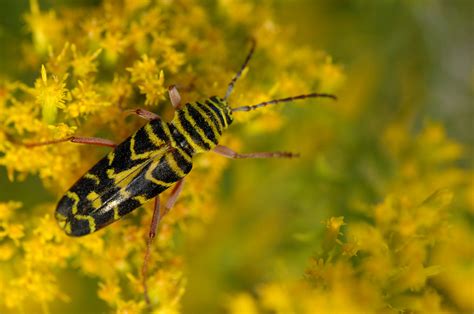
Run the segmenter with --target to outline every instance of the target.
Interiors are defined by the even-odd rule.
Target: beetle
[[[192,159],[195,154],[211,151],[229,158],[291,158],[299,155],[288,152],[264,152],[240,154],[225,146],[219,145],[219,138],[233,122],[233,113],[249,111],[275,104],[310,98],[322,97],[336,99],[334,95],[322,93],[312,93],[267,101],[250,106],[230,107],[227,101],[243,71],[246,67],[255,50],[255,41],[252,40],[251,48],[239,70],[229,83],[224,97],[213,96],[203,101],[183,104],[177,88],[173,85],[169,89],[169,97],[175,111],[172,121],[168,122],[162,120],[157,114],[141,109],[136,109],[131,112],[149,121],[119,145],[109,140],[90,137],[70,137],[58,140],[39,143],[25,144],[30,147],[65,142],[99,145],[114,148],[100,160],[71,187],[59,201],[56,209],[55,216],[59,224],[69,236],[83,236],[101,229],[151,200],[156,199],[150,228],[142,274],[145,279],[151,241],[155,236],[157,227],[161,219],[174,205],[183,187],[184,178],[192,170]],[[159,194],[174,185],[172,191],[163,211],[160,210]],[[149,300],[146,291],[146,279],[143,282],[147,304]]]

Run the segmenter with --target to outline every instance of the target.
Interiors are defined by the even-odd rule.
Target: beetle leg
[[[115,149],[116,145],[113,141],[106,139],[91,137],[82,137],[72,136],[67,138],[35,143],[26,143],[22,144],[28,147],[33,147],[60,143],[64,142],[68,142],[93,145],[111,147]]]
[[[149,235],[149,239],[153,239],[156,235],[157,228],[160,221],[162,217],[160,207],[161,207],[160,204],[159,195],[155,197],[154,208],[152,219],[150,227]]]
[[[174,187],[169,198],[166,203],[166,204],[162,214],[160,208],[159,194],[155,199],[154,208],[149,234],[147,241],[144,262],[142,268],[143,287],[144,291],[145,299],[147,305],[150,305],[146,280],[147,279],[148,263],[150,255],[152,242],[156,235],[157,228],[161,220],[169,211],[174,205],[183,187],[184,179],[180,179]]]
[[[149,121],[153,120],[157,120],[161,119],[160,116],[154,113],[141,108],[139,108],[135,109],[125,110],[125,113],[130,114],[135,114],[139,116],[144,119],[148,120]]]
[[[164,211],[163,212],[162,217],[166,215],[169,211],[175,204],[183,188],[185,178],[184,180],[184,178],[179,181],[176,184],[173,188],[173,189],[165,205]]]
[[[181,97],[176,86],[177,85],[171,85],[170,87],[169,85],[168,91],[171,103],[172,103],[173,107],[177,110],[181,108]]]
[[[158,225],[161,219],[160,210],[160,204],[159,195],[156,195],[154,202],[154,207],[151,224],[150,223],[150,228],[147,240],[144,260],[141,271],[142,277],[142,282],[144,293],[145,300],[148,306],[150,306],[150,300],[148,294],[147,281],[148,265],[151,249],[151,245],[154,238],[155,238]]]
[[[222,145],[217,145],[212,151],[216,153],[225,157],[234,159],[257,158],[290,158],[299,157],[299,153],[283,152],[260,152],[241,154],[234,151],[230,148]]]

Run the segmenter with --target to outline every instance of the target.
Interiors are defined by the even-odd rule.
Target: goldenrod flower
[[[42,109],[42,118],[45,123],[51,124],[55,122],[58,108],[65,108],[66,91],[64,82],[67,78],[67,73],[61,80],[54,76],[49,79],[49,82],[45,67],[42,64],[41,71],[41,79],[36,80],[35,86],[36,102]]]
[[[135,62],[133,67],[127,69],[131,74],[131,83],[137,83],[141,93],[146,95],[145,105],[156,105],[160,100],[164,100],[167,89],[164,85],[164,74],[163,70],[159,70],[156,63],[155,59],[151,59],[146,55],[142,56],[142,61]]]

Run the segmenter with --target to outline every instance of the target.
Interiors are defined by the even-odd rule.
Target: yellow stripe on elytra
[[[154,177],[153,176],[153,171],[157,166],[159,164],[160,160],[157,160],[152,163],[149,168],[145,174],[145,179],[159,185],[163,186],[168,187],[174,184],[175,183],[169,183],[159,180]]]
[[[117,220],[121,218],[120,214],[119,213],[119,209],[118,207],[114,207],[113,209],[114,215],[114,220]]]
[[[212,130],[216,139],[220,138],[220,134],[213,120],[208,117],[208,116],[198,105],[192,104],[192,106],[195,110],[199,112],[199,113],[205,120],[208,124]],[[216,116],[216,121],[220,120],[217,117]]]
[[[56,212],[55,214],[55,218],[60,221],[63,221],[67,219],[67,216],[64,215],[60,213]]]
[[[171,132],[168,126],[169,125],[163,124],[163,130],[166,136],[169,140],[170,142],[170,146],[176,149],[180,152],[184,159],[185,159],[189,162],[192,162],[192,160],[184,151],[179,144],[178,146],[174,138],[171,134]],[[192,139],[186,137],[186,135],[181,133],[185,138],[188,142],[188,144],[190,140],[192,143]],[[178,131],[180,131],[179,128]],[[193,147],[191,144],[190,145]]]
[[[195,152],[201,152],[205,151],[203,148],[196,143],[194,141],[189,134],[184,128],[183,125],[182,125],[177,113],[176,113],[174,118],[173,121],[174,125],[181,135],[185,138],[188,143],[192,148]]]
[[[143,204],[146,203],[149,199],[144,196],[140,195],[136,196],[133,199],[139,202],[141,203],[139,204]]]
[[[67,222],[64,227],[64,229],[66,233],[67,234],[71,234],[72,232],[71,227],[71,223],[69,222]]]
[[[67,217],[65,215],[56,212],[55,214],[55,218],[56,218],[58,223],[61,228],[65,230],[66,228],[67,222],[68,224]]]
[[[132,174],[136,173],[135,172],[139,173],[138,170],[145,166],[153,159],[159,159],[164,153],[170,149],[168,146],[163,146],[158,149],[151,151],[150,155],[148,160],[144,161],[144,162],[134,166],[129,169],[124,170],[118,173],[115,173],[115,170],[112,168],[107,169],[106,173],[107,173],[108,178],[113,179],[115,184],[119,187],[123,188],[129,185],[129,183],[137,176]]]
[[[168,142],[166,142],[157,137],[152,128],[150,124],[145,125],[145,130],[150,139],[156,147],[157,146],[162,146],[166,144],[170,146],[179,150],[184,159],[185,159],[189,162],[192,162],[192,160],[182,149],[179,145],[177,145],[167,125],[163,123],[162,125],[162,129],[165,134],[165,135],[168,140]],[[192,141],[189,137],[185,139],[189,141]],[[153,155],[157,156],[156,155],[156,150]]]
[[[167,124],[163,122],[162,127],[166,137],[170,142],[173,147],[176,143],[172,135],[171,134],[170,130]]]
[[[82,215],[75,215],[74,218],[78,220],[87,220],[89,224],[90,233],[94,232],[96,230],[96,226],[94,218],[92,216]]]
[[[99,185],[100,184],[100,180],[99,177],[90,173],[86,173],[84,176],[84,177],[92,180],[95,181],[96,185]]]
[[[215,146],[216,144],[213,142],[206,136],[204,131],[199,127],[197,123],[192,117],[189,113],[189,112],[186,106],[183,110],[185,118],[186,118],[193,127],[198,134],[199,134],[203,141],[204,142],[208,144],[211,148]]]
[[[67,223],[67,221],[65,220],[58,220],[58,225],[59,223],[60,228],[65,229],[65,227]]]
[[[109,162],[109,166],[111,165],[113,161],[115,156],[114,151],[112,151],[107,154],[107,158]]]
[[[86,198],[92,203],[92,205],[95,209],[99,209],[102,205],[102,201],[99,194],[98,194],[94,191],[93,191],[89,193]]]
[[[183,171],[179,166],[174,157],[172,153],[170,153],[165,155],[165,159],[169,166],[174,172],[177,176],[182,177],[183,177],[186,175]]]
[[[132,160],[143,159],[149,158],[152,153],[153,155],[153,153],[152,149],[151,151],[144,152],[146,153],[137,154],[135,150],[135,134],[133,134],[130,140],[130,144],[131,158]]]
[[[117,184],[117,185],[132,174],[141,167],[143,167],[143,164],[139,164],[130,168],[117,173],[114,172],[116,171],[112,168],[107,169],[106,173],[107,173],[108,178],[113,179],[115,184]],[[129,182],[131,181],[127,181],[127,183]],[[132,178],[130,179],[133,179],[133,175]]]
[[[130,198],[131,193],[128,191],[124,189],[121,189],[119,192],[120,196],[122,199],[126,199]]]
[[[189,163],[193,162],[192,161],[192,158],[180,147],[182,146],[177,145],[172,148],[175,149],[179,152],[180,156],[184,159]]]
[[[165,142],[157,136],[154,132],[152,127],[150,123],[149,123],[145,125],[145,131],[149,138],[152,143],[157,147],[161,146],[165,144]],[[164,129],[163,125],[162,123],[162,126]]]
[[[78,204],[80,200],[78,195],[74,192],[68,191],[66,194],[66,196],[74,201],[74,202],[71,209],[73,215],[77,214],[78,210]]]
[[[165,123],[161,124],[162,129],[169,141],[170,146],[175,147],[181,154],[184,159],[189,162],[192,162],[192,160],[182,149],[179,145],[177,145],[174,139],[171,135],[169,128]],[[145,131],[148,136],[150,140],[155,146],[159,147],[164,145],[168,143],[164,141],[159,138],[154,132],[152,128],[151,124],[147,124],[146,126],[145,124]]]

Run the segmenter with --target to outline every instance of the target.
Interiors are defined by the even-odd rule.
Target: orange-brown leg
[[[181,108],[181,97],[176,86],[177,85],[170,85],[168,89],[169,97],[172,104],[176,111],[177,110]]]
[[[106,139],[91,137],[84,137],[72,136],[67,138],[42,142],[32,143],[25,143],[23,144],[27,147],[34,147],[47,145],[60,143],[65,142],[69,142],[83,144],[88,144],[93,145],[111,147],[115,149],[116,145],[113,141]]]
[[[138,109],[133,109],[125,110],[125,113],[131,114],[135,114],[146,120],[150,121],[153,120],[161,119],[160,116],[154,113],[141,108],[136,108]],[[174,109],[177,110],[181,108],[181,97],[176,86],[172,85],[168,87],[168,92],[171,103]]]
[[[133,109],[125,110],[125,113],[130,114],[135,114],[146,120],[150,121],[153,120],[158,120],[162,118],[158,115],[154,113],[141,108],[136,108],[138,109]]]
[[[162,216],[165,216],[175,204],[183,188],[185,179],[184,178],[179,181],[176,184],[173,188],[173,189],[165,205],[165,207]]]
[[[299,153],[283,152],[262,152],[248,153],[242,154],[234,151],[228,147],[220,145],[217,145],[212,151],[227,158],[237,159],[254,158],[292,158],[299,157]]]
[[[157,229],[159,224],[161,220],[169,211],[173,207],[176,202],[178,197],[182,190],[184,182],[184,178],[176,183],[167,201],[162,213],[160,209],[160,205],[159,194],[155,199],[153,214],[148,237],[147,239],[145,256],[144,261],[142,268],[142,283],[144,291],[145,300],[148,306],[150,306],[150,301],[148,293],[147,281],[148,264],[151,252],[151,245],[157,233]]]
[[[148,306],[151,304],[149,299],[147,283],[148,264],[150,256],[152,242],[156,235],[158,224],[161,219],[160,214],[160,202],[159,195],[155,197],[154,204],[154,208],[148,236],[146,246],[146,250],[141,272],[142,274],[142,282],[144,293],[145,300]]]

